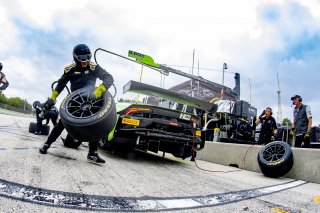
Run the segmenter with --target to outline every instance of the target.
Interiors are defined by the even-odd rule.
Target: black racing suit
[[[4,73],[0,72],[0,90],[5,90],[9,85],[9,83],[6,79]]]
[[[269,118],[265,117],[260,118],[261,126],[261,130],[260,132],[259,139],[258,143],[261,144],[267,144],[271,142],[272,141],[273,131],[278,128],[277,127],[275,119],[271,116]]]
[[[70,81],[71,87],[72,92],[78,89],[83,88],[89,88],[93,90],[95,88],[96,80],[97,78],[103,81],[102,83],[108,91],[109,87],[110,88],[113,83],[113,78],[111,74],[110,74],[100,66],[90,62],[86,68],[81,67],[81,63],[74,63],[64,68],[64,73],[60,79],[58,80],[58,84],[55,89],[59,93],[61,93],[67,83]],[[59,122],[55,126],[48,137],[46,144],[51,145],[57,139],[64,129],[63,123],[59,119]],[[98,141],[89,141],[89,152],[93,152],[97,151]]]
[[[57,124],[58,115],[59,115],[58,109],[54,106],[51,106],[53,107],[42,116],[44,117],[40,117],[40,113],[43,112],[43,104],[39,104],[36,108],[36,109],[37,127],[36,132],[41,132],[43,123],[42,125],[43,120],[46,120],[46,125],[48,124],[50,119],[54,126]]]

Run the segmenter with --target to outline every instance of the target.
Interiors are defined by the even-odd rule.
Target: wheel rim
[[[103,99],[99,99],[95,100],[96,99],[90,99],[90,94],[87,92],[78,92],[70,99],[66,106],[67,112],[71,117],[78,118],[85,118],[93,116],[100,111],[100,110],[103,106]]]
[[[285,147],[283,145],[279,144],[273,144],[267,147],[266,147],[262,154],[263,157],[266,161],[271,162],[277,161],[283,158],[286,152]]]
[[[99,142],[101,147],[105,146],[106,144],[106,139],[102,138],[104,139],[100,139]]]

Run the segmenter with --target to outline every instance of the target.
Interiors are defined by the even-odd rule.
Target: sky
[[[313,125],[320,125],[320,94],[319,90],[320,44],[320,0],[246,0],[242,1],[230,0],[219,1],[215,0],[148,0],[133,1],[127,0],[108,1],[104,0],[53,0],[0,0],[0,60],[4,65],[3,71],[6,75],[10,85],[3,93],[8,97],[21,97],[31,103],[36,100],[45,101],[51,94],[51,83],[61,77],[65,66],[73,62],[72,53],[73,47],[81,42],[87,44],[93,52],[99,47],[126,56],[132,50],[152,56],[156,63],[168,65],[188,73],[192,72],[191,68],[179,68],[174,66],[192,67],[194,51],[194,66],[211,70],[200,69],[199,73],[202,77],[221,84],[223,63],[227,63],[228,67],[225,74],[225,85],[234,88],[234,72],[241,73],[241,99],[249,102],[258,109],[259,114],[268,106],[272,108],[276,119],[278,110],[277,73],[280,81],[282,116],[292,120],[292,103],[290,98],[297,94],[302,96],[304,104],[310,105],[313,115]],[[122,88],[129,80],[140,80],[141,66],[101,51],[97,55],[97,62],[113,75],[117,89],[117,97],[132,98],[135,94],[122,94]],[[142,82],[160,86],[161,74],[150,69],[143,69]],[[172,74],[165,77],[164,88],[169,88],[188,79]],[[58,98],[58,104],[68,94],[64,91]],[[198,72],[196,67],[193,71],[196,76]]]

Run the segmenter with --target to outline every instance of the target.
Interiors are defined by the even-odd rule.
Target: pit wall
[[[203,150],[199,151],[197,154],[197,159],[214,163],[228,166],[232,165],[236,165],[242,169],[261,173],[258,163],[257,159],[258,153],[262,146],[258,145],[237,144],[216,142],[209,142],[207,141]],[[302,180],[308,181],[320,184],[320,149],[292,148],[294,160],[293,168],[290,171],[285,177]]]

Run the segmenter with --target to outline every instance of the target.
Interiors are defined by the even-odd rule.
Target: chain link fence
[[[0,109],[2,109],[12,111],[21,113],[25,114],[29,114],[29,115],[33,114],[33,111],[31,110],[27,110],[23,108],[19,108],[11,106],[6,104],[0,103]]]

